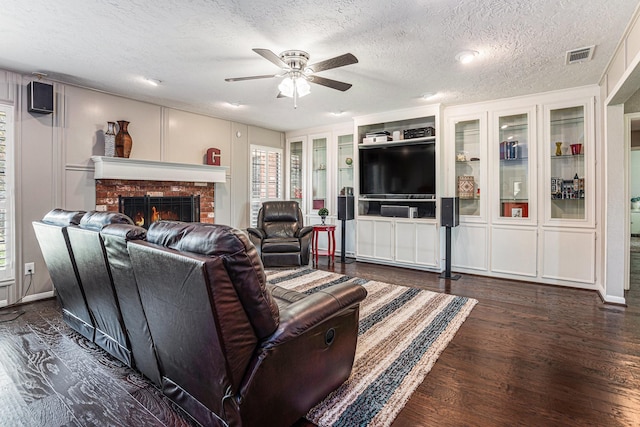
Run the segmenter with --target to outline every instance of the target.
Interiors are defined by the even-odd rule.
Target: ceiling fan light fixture
[[[300,97],[307,96],[310,92],[310,85],[306,79],[302,78],[298,78],[294,80],[296,81],[295,82],[297,94]]]
[[[310,92],[310,86],[306,79],[299,77],[293,77],[289,77],[284,78],[278,87],[282,95],[288,97],[294,97],[294,90],[297,97],[302,97],[308,95]]]
[[[470,50],[466,50],[458,53],[455,57],[455,59],[463,64],[467,64],[473,61],[478,54],[479,56],[479,51]]]
[[[289,77],[285,77],[280,83],[278,86],[278,89],[282,95],[287,97],[288,98],[293,98],[293,80]]]

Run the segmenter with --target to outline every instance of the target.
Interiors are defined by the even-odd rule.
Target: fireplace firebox
[[[123,213],[131,218],[137,226],[148,228],[150,224],[159,220],[175,220],[189,222],[195,222],[200,221],[200,195],[195,195],[180,197],[157,197],[148,195],[137,197],[127,197],[119,196],[119,212]]]

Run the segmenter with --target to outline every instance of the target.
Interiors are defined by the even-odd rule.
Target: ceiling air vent
[[[569,51],[567,51],[566,56],[566,65],[587,61],[592,59],[593,53],[596,45],[592,46],[576,49]]]

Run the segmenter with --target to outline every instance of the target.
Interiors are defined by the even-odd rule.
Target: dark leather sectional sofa
[[[256,248],[242,231],[220,225],[163,221],[152,224],[148,231],[135,226],[125,215],[102,212],[72,212],[56,209],[33,224],[66,321],[71,327],[125,363],[141,372],[203,426],[289,426],[349,377],[353,362],[357,337],[359,304],[367,295],[360,285],[338,284],[309,295],[287,290],[268,283]]]

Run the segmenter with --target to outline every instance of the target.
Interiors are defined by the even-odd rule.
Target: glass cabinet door
[[[528,218],[530,214],[529,188],[531,183],[529,177],[529,113],[518,114],[498,117],[498,128],[499,138],[498,142],[499,162],[499,186],[500,208],[499,217],[518,218]]]
[[[324,137],[312,139],[312,210],[315,211],[328,206],[327,201],[327,143],[328,139]]]
[[[581,220],[585,219],[585,143],[584,139],[585,131],[585,111],[584,106],[549,109],[549,129],[550,145],[549,149],[550,159],[549,163],[550,169],[550,219],[566,219]]]
[[[481,190],[480,186],[482,177],[481,174],[481,143],[480,122],[479,118],[474,120],[461,121],[455,122],[455,150],[456,194],[459,198],[459,203],[460,215],[475,216],[480,216],[480,210]]]
[[[289,199],[297,201],[302,209],[304,210],[303,197],[303,140],[294,140],[289,143]]]
[[[354,149],[353,142],[353,134],[346,135],[338,135],[338,174],[337,189],[339,195],[353,195],[354,180],[353,163],[353,153]]]

